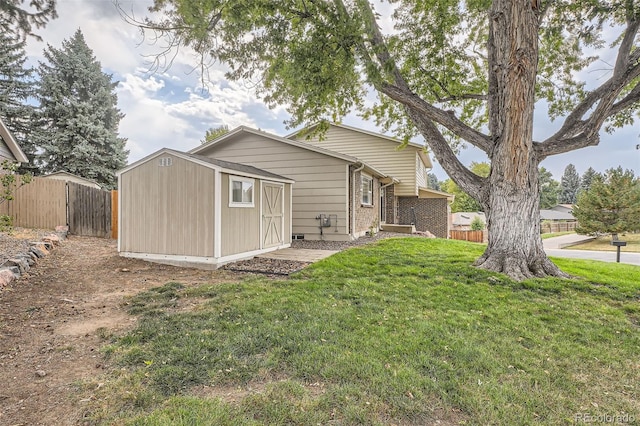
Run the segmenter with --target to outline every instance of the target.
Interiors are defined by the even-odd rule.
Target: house
[[[573,205],[571,204],[559,204],[549,209],[551,210],[560,212],[565,213],[569,213],[571,214],[573,209]]]
[[[286,137],[287,138],[357,158],[393,177],[393,181],[389,180],[383,183],[379,190],[381,199],[380,222],[386,224],[415,225],[416,230],[430,232],[438,237],[447,238],[449,227],[449,203],[453,201],[453,195],[428,188],[427,171],[433,167],[423,145],[409,142],[405,147],[401,148],[402,142],[395,138],[339,124],[331,124],[321,138],[313,134],[314,125]]]
[[[378,229],[380,222],[380,191],[383,186],[395,180],[390,176],[356,156],[340,153],[297,140],[282,137],[246,127],[239,127],[220,137],[193,149],[189,153],[249,165],[295,180],[292,198],[292,231],[294,239],[302,239],[343,241],[352,240]]]
[[[457,212],[452,214],[451,225],[451,230],[471,230],[471,224],[476,217],[479,217],[486,226],[487,220],[484,212]]]
[[[7,160],[14,162],[28,163],[28,159],[0,117],[0,162]]]
[[[119,219],[118,250],[121,256],[137,258],[163,263],[214,269],[225,263],[290,246],[292,221],[291,202],[293,180],[255,167],[167,149],[162,149],[128,166],[117,173],[119,192]]]
[[[62,180],[68,182],[72,182],[77,183],[94,188],[101,189],[101,187],[96,181],[78,176],[74,174],[64,171],[59,171],[41,177],[47,179]]]
[[[555,207],[551,209],[540,209],[540,220],[557,221],[576,221],[576,219],[571,212],[571,210],[567,211],[562,209],[556,209]]]

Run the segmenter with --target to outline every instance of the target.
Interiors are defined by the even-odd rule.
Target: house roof
[[[0,119],[0,137],[5,143],[17,161],[25,163],[28,162],[28,159],[22,150],[1,118]]]
[[[457,212],[452,214],[452,224],[456,226],[470,226],[475,217],[480,217],[486,224],[486,217],[484,212]]]
[[[436,190],[429,188],[419,187],[419,198],[446,198],[448,201],[453,202],[456,195]]]
[[[266,137],[276,141],[301,148],[310,151],[326,155],[330,157],[337,158],[353,164],[360,164],[365,166],[365,170],[374,174],[380,177],[390,177],[386,174],[356,157],[350,156],[295,140],[285,138],[263,131],[254,129],[244,126],[239,126],[231,131],[213,140],[199,146],[189,151],[190,154],[197,154],[204,151],[209,148],[229,141],[234,137],[243,133],[247,133]]]
[[[62,176],[67,176],[75,178],[81,180],[83,180],[95,185],[100,186],[95,180],[87,178],[65,171],[58,171],[42,176],[44,178],[48,178]]]
[[[379,133],[369,131],[342,124],[334,123],[328,123],[332,126],[359,133],[378,138],[393,143],[398,146],[404,142],[396,138]],[[430,159],[426,152],[426,146],[424,145],[413,142],[408,142],[407,145],[418,149],[418,153],[426,167],[432,168],[432,164]],[[302,132],[309,132],[321,123],[317,123],[299,130],[284,137],[289,139],[294,138]]]
[[[563,211],[551,210],[542,209],[540,212],[540,220],[576,220],[574,216],[571,213]]]
[[[166,148],[164,148],[148,156],[129,165],[116,173],[118,176],[134,168],[143,163],[165,154],[170,154],[175,156],[213,169],[217,169],[224,173],[233,174],[239,174],[246,177],[263,178],[288,183],[294,183],[294,180],[255,167],[237,163],[215,159],[195,154],[186,153]]]

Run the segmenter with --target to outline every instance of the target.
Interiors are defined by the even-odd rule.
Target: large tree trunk
[[[548,275],[564,277],[569,277],[548,259],[544,251],[540,234],[539,191],[537,162],[531,160],[525,188],[503,178],[499,170],[503,169],[502,164],[494,158],[492,172],[490,178],[492,188],[489,195],[488,206],[484,209],[487,216],[488,236],[488,245],[484,254],[474,263],[479,267],[493,271],[504,273],[517,280]]]
[[[547,275],[566,276],[547,257],[543,249],[539,227],[539,205],[538,160],[532,142],[538,50],[538,17],[530,0],[494,0],[490,13],[490,34],[488,43],[489,65],[489,126],[496,145],[490,154],[491,162],[488,197],[484,202],[488,220],[489,243],[486,251],[475,264],[489,270],[503,272],[516,279]]]

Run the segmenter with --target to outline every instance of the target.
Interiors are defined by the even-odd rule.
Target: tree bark
[[[497,0],[492,3],[490,14],[490,34],[488,43],[489,65],[489,126],[495,142],[494,148],[490,155],[491,162],[490,187],[488,200],[484,202],[489,238],[486,251],[476,262],[476,266],[493,271],[502,272],[517,280],[546,275],[567,276],[548,259],[544,251],[540,235],[538,167],[539,161],[532,142],[538,50],[538,18],[530,0]]]
[[[544,250],[540,233],[539,191],[537,162],[531,161],[528,167],[528,173],[526,187],[515,185],[513,181],[502,179],[500,175],[503,164],[494,159],[492,163],[492,172],[490,178],[491,189],[485,212],[487,217],[488,239],[488,245],[483,255],[476,261],[475,265],[488,270],[504,273],[517,280],[521,280],[533,277],[553,276],[570,277],[548,259]]]

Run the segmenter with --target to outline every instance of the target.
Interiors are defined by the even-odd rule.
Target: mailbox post
[[[616,246],[617,248],[616,262],[619,263],[620,263],[620,255],[621,247],[626,246],[628,242],[616,240],[611,242],[611,245]]]

